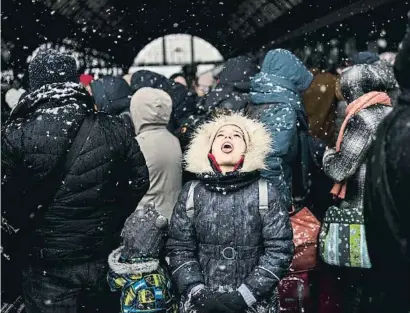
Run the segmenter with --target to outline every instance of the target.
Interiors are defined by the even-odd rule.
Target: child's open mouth
[[[221,151],[227,154],[231,153],[233,151],[234,147],[230,142],[225,142],[222,144]]]

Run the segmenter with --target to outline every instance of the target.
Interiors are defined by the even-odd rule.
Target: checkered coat
[[[383,105],[375,105],[360,111],[349,120],[343,138],[340,151],[338,152],[334,149],[330,149],[325,152],[323,163],[325,173],[336,182],[347,181],[347,189],[345,199],[341,202],[339,208],[344,209],[363,210],[364,191],[365,183],[367,154],[372,144],[378,126],[385,116],[391,111],[391,107]]]

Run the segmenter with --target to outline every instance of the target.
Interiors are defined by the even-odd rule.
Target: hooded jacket
[[[117,245],[121,229],[125,220],[133,211],[149,187],[148,172],[143,155],[137,143],[118,118],[112,117],[102,113],[96,113],[94,123],[86,140],[50,204],[45,211],[42,221],[28,239],[28,248],[43,252],[44,257],[63,262],[76,259],[88,260],[104,255]],[[91,113],[93,106],[92,98],[80,84],[64,83],[47,84],[24,97],[13,111],[9,122],[2,133],[2,213],[7,222],[17,228],[27,228],[29,216],[36,213],[42,205],[42,199],[49,197],[47,183],[50,175],[63,154],[66,154],[86,115]]]
[[[187,183],[183,188],[171,218],[167,249],[172,275],[181,295],[186,296],[193,287],[202,284],[214,292],[226,292],[237,288],[245,298],[257,300],[256,304],[266,308],[272,307],[271,299],[273,292],[280,280],[286,273],[289,267],[293,252],[292,231],[287,210],[273,185],[268,182],[268,212],[262,217],[259,210],[259,170],[265,168],[265,158],[269,150],[270,136],[261,124],[238,115],[220,117],[213,121],[202,125],[196,132],[185,158],[188,170],[196,174],[199,180],[193,191],[193,208],[187,208],[186,202],[192,182]],[[208,158],[213,139],[220,128],[226,124],[236,125],[244,131],[247,148],[243,161],[239,169],[225,175],[218,172]]]
[[[245,56],[238,56],[240,57],[233,58],[226,61],[220,74],[217,86],[208,93],[203,100],[203,105],[206,110],[210,110],[216,108],[222,108],[234,111],[244,110],[249,103],[249,95],[251,82],[251,78],[258,72],[257,66],[253,60]]]
[[[134,73],[131,78],[131,88],[134,93],[141,88],[148,87],[163,90],[170,95],[172,102],[172,113],[169,120],[168,129],[171,132],[176,135],[177,132],[182,125],[182,122],[192,115],[195,110],[197,100],[197,96],[191,92],[184,86],[178,83],[172,82],[162,75],[157,73],[145,70],[141,70]]]
[[[138,90],[131,99],[131,114],[134,125],[137,140],[145,157],[149,171],[150,181],[150,188],[144,197],[140,202],[138,207],[141,208],[146,204],[153,203],[158,211],[165,217],[170,218],[182,186],[182,154],[178,139],[169,132],[166,128],[168,124],[172,109],[172,101],[169,95],[162,90],[145,87]]]
[[[111,115],[116,115],[121,117],[128,126],[132,126],[130,119],[129,112],[130,106],[130,102],[132,91],[130,87],[125,80],[119,77],[106,76],[98,80],[94,81],[90,84],[91,89],[97,108],[101,111],[107,113]]]
[[[308,88],[313,80],[313,76],[298,58],[288,51],[281,49],[276,49],[268,52],[262,64],[261,72],[254,77],[251,84],[251,100],[253,105],[250,111],[252,117],[257,118],[267,126],[272,136],[271,151],[267,158],[268,170],[262,172],[262,177],[271,180],[282,194],[289,200],[291,196],[290,190],[293,186],[292,179],[303,185],[297,189],[296,195],[301,196],[306,192],[308,176],[307,169],[309,151],[308,142],[308,128],[307,119],[300,94]],[[292,168],[295,175],[299,173],[300,177],[292,177]]]

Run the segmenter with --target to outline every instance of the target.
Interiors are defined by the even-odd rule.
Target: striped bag
[[[362,268],[367,269],[371,268],[371,264],[368,252],[365,231],[363,213],[361,209],[349,210],[343,210],[335,206],[331,206],[326,213],[322,225],[319,237],[319,250],[321,257],[326,264],[342,267]]]

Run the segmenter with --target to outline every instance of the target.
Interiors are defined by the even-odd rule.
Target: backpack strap
[[[194,191],[196,186],[198,185],[199,181],[192,181],[192,182],[189,188],[188,195],[186,202],[186,211],[189,218],[192,218],[194,214]]]
[[[268,210],[268,184],[266,180],[265,179],[261,179],[258,181],[259,189],[259,212],[262,218],[265,216]]]

